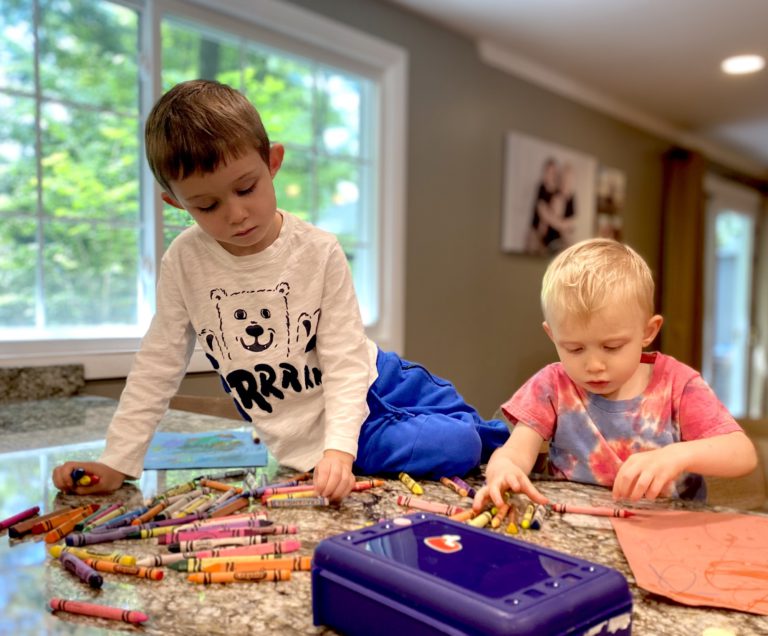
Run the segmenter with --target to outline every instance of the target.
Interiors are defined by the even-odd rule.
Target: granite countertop
[[[65,635],[131,633],[174,635],[305,634],[331,634],[333,630],[313,625],[310,572],[295,572],[289,582],[200,586],[187,582],[185,573],[168,569],[162,581],[153,581],[105,572],[102,590],[88,588],[48,556],[42,539],[4,540],[0,541],[0,634],[29,635],[48,634]],[[94,459],[103,447],[103,437],[117,402],[105,398],[82,396],[0,405],[0,520],[33,505],[41,505],[41,512],[92,501],[119,501],[136,508],[144,498],[199,475],[201,471],[146,471],[140,480],[125,485],[110,497],[84,498],[61,495],[49,480],[53,466],[66,459]],[[568,515],[552,515],[540,531],[526,531],[516,537],[619,570],[628,579],[633,596],[633,635],[691,636],[712,633],[748,636],[768,633],[768,618],[752,614],[681,605],[638,589],[608,519]],[[396,495],[409,493],[399,481],[388,480],[383,487],[351,494],[339,508],[275,509],[268,512],[275,523],[297,524],[302,555],[311,556],[316,545],[324,538],[402,515],[404,510],[396,504]],[[142,627],[59,612],[55,616],[45,610],[49,599],[55,596],[141,610],[151,617]],[[169,410],[158,429],[190,432],[234,428],[236,421]],[[608,500],[605,489],[561,482],[538,482],[543,493],[578,503],[600,503]],[[422,482],[425,498],[468,507],[471,503],[436,482]],[[164,553],[165,549],[150,540],[109,543],[109,549],[137,555]],[[272,460],[261,470],[269,481],[278,481],[296,472],[279,466]],[[477,487],[480,474],[467,480]]]

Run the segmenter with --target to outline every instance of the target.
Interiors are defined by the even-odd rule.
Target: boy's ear
[[[650,318],[646,324],[642,344],[643,348],[649,346],[657,336],[663,324],[663,317],[660,315],[655,315]]]
[[[279,143],[274,143],[270,145],[269,160],[269,169],[270,175],[274,178],[281,166],[284,158],[285,150],[284,146]]]
[[[167,193],[168,192],[162,191],[161,196],[162,200],[168,204],[179,209],[185,209],[178,201]]]
[[[542,326],[545,332],[550,339],[554,344],[554,339],[552,330],[551,328],[545,320],[542,324]]]

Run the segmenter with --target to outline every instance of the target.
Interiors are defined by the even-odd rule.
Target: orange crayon
[[[98,559],[84,558],[84,562],[94,569],[99,571],[112,573],[125,574],[136,576],[140,578],[145,578],[153,580],[161,580],[164,575],[164,570],[155,567],[133,566],[122,565],[111,561]]]
[[[249,560],[227,561],[207,564],[202,566],[202,572],[248,572],[264,570],[278,570],[311,571],[311,557],[299,556],[300,557],[275,559],[255,559]]]
[[[30,532],[33,534],[41,534],[46,533],[74,517],[78,517],[78,520],[81,520],[93,513],[100,507],[96,503],[72,509],[68,509],[38,522],[31,527]],[[81,516],[83,511],[87,511],[85,515]]]
[[[93,513],[93,510],[89,510],[89,508],[85,508],[67,518],[64,522],[57,525],[46,534],[44,539],[46,543],[55,543],[73,531],[78,523]],[[91,504],[94,506],[98,508],[98,504]],[[47,522],[42,523],[49,523],[53,521],[52,519]]]

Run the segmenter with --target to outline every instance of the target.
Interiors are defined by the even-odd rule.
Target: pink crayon
[[[466,509],[457,506],[435,502],[411,495],[397,495],[397,504],[401,506],[414,508],[428,512],[450,516],[464,511]]]
[[[35,505],[34,507],[28,509],[14,515],[0,522],[0,531],[4,530],[24,520],[32,517],[38,514],[40,507]]]
[[[64,611],[89,616],[115,620],[120,620],[130,623],[142,623],[148,620],[148,616],[145,613],[134,610],[126,610],[121,608],[95,604],[86,602],[62,599],[53,597],[49,603],[52,610],[57,611]]]

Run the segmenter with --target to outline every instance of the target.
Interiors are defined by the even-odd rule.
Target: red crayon
[[[37,514],[40,509],[38,505],[18,513],[0,522],[0,531],[4,530],[16,524]]]
[[[120,620],[130,623],[142,623],[148,620],[148,616],[142,612],[134,610],[126,610],[121,608],[95,604],[86,602],[62,599],[53,597],[49,603],[52,610],[57,611],[64,611],[89,616],[103,618],[113,620]]]
[[[410,495],[397,495],[397,504],[406,507],[410,507],[428,512],[450,516],[465,511],[462,507],[430,501],[425,499]]]

